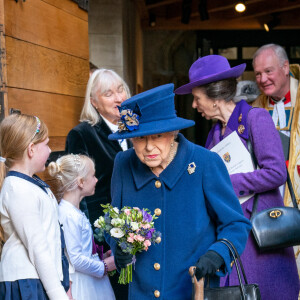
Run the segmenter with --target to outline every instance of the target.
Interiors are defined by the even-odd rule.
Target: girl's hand
[[[112,271],[116,269],[116,266],[114,260],[114,256],[110,256],[104,259],[104,260],[107,265],[108,268],[108,272]]]
[[[68,291],[67,290],[67,294],[69,298],[69,300],[76,300],[72,297],[71,288],[72,283],[70,280],[70,287]]]
[[[112,252],[113,251],[109,250],[103,254],[103,259],[110,257]]]

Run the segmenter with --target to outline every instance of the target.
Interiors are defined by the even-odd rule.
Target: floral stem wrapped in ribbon
[[[132,281],[132,266],[135,262],[135,254],[138,252],[147,251],[149,247],[153,244],[159,243],[161,239],[161,233],[154,228],[154,220],[158,218],[154,213],[153,216],[148,209],[141,209],[137,207],[129,208],[131,207],[124,207],[120,210],[110,204],[100,205],[104,208],[103,212],[106,214],[95,221],[94,226],[107,233],[116,240],[117,243],[124,253],[131,254],[133,255],[133,262],[126,267],[121,269],[119,280],[119,284],[126,284]]]

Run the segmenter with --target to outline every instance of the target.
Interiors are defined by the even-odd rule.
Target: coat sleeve
[[[70,260],[76,271],[78,271],[99,278],[103,277],[104,273],[104,267],[103,262],[93,259],[83,254],[82,249],[82,236],[83,226],[86,226],[86,222],[81,218],[76,217],[72,214],[66,214],[64,219],[63,224],[68,255]]]
[[[53,299],[67,300],[68,298],[61,284],[58,273],[56,269],[55,263],[51,258],[52,256],[49,249],[48,243],[45,237],[48,233],[44,231],[40,210],[40,203],[37,195],[27,188],[19,189],[16,187],[4,196],[9,198],[8,199],[7,203],[9,203],[8,210],[14,228],[21,241],[27,249],[29,258],[31,262],[35,267],[42,283],[50,300]],[[57,227],[59,225],[57,219]]]
[[[65,151],[70,154],[81,154],[89,156],[88,149],[87,149],[84,137],[83,138],[82,133],[74,129],[72,129],[69,133],[66,140],[66,144]]]
[[[274,125],[272,118],[266,110],[257,108],[250,111],[248,115],[248,125],[250,129],[250,138],[257,161],[258,161],[259,169],[252,172],[234,174],[230,176],[235,192],[238,197],[243,195],[244,196],[254,193],[262,193],[277,188],[286,182],[286,169],[280,137]]]
[[[244,217],[239,201],[234,192],[227,169],[219,156],[216,153],[210,152],[210,158],[206,160],[204,169],[203,186],[206,202],[208,212],[216,227],[216,240],[223,238],[230,240],[235,246],[238,252],[241,254],[245,247],[248,237],[249,232],[251,229],[251,224],[248,219]],[[223,274],[221,271],[220,275],[223,275],[231,270],[231,259],[227,247],[221,243],[216,242],[208,249],[216,252],[224,258],[226,268]]]

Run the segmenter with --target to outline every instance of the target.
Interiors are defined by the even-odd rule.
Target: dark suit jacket
[[[113,165],[116,154],[122,150],[122,149],[118,141],[112,141],[108,139],[108,135],[112,133],[104,120],[100,116],[100,121],[94,126],[92,126],[86,122],[82,122],[70,131],[67,137],[66,144],[66,153],[83,154],[88,156],[94,160],[96,168],[96,176],[98,180],[96,185],[95,194],[92,196],[86,197],[82,202],[81,208],[86,213],[86,207],[87,205],[88,214],[91,224],[102,214],[102,208],[99,204],[105,204],[111,202],[110,188]]]

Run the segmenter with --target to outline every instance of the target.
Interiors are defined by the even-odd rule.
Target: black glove
[[[131,254],[124,253],[120,247],[118,245],[116,248],[115,254],[114,252],[115,263],[118,269],[123,268],[125,268],[127,265],[128,264],[132,262],[133,255]]]
[[[196,264],[196,269],[195,273],[197,280],[199,280],[207,275],[214,275],[219,268],[225,263],[223,259],[219,254],[214,251],[208,251],[202,256],[200,258]]]

